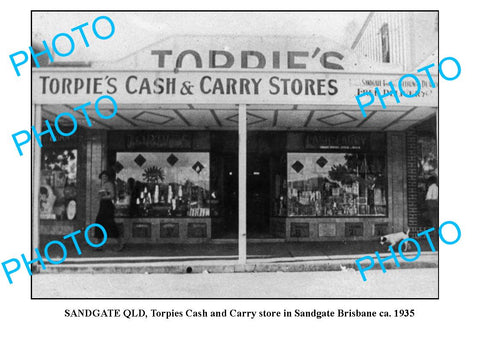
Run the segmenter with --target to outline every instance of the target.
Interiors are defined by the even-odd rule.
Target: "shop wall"
[[[413,231],[417,228],[418,224],[418,205],[417,198],[418,192],[417,187],[418,187],[417,164],[417,135],[415,129],[411,129],[406,132],[407,166],[407,205],[408,227]]]
[[[367,57],[378,62],[385,62],[395,64],[402,65],[404,71],[409,71],[413,69],[432,54],[438,47],[438,13],[431,11],[425,12],[372,12],[366,20],[352,47],[357,54]],[[388,49],[382,46],[382,40],[388,42]],[[389,57],[389,61],[384,60],[386,50],[388,50]],[[388,30],[381,31],[385,24]]]
[[[407,193],[406,166],[406,150],[405,133],[401,132],[393,132],[387,134],[387,140],[388,146],[387,150],[388,168],[389,192],[389,216],[391,216],[389,222],[393,232],[407,231],[407,201],[406,197]]]
[[[409,18],[410,40],[410,56],[406,71],[415,70],[418,65],[423,62],[426,58],[431,57],[436,49],[438,53],[438,13],[432,12],[413,12]]]
[[[405,53],[405,49],[409,41],[407,40],[409,21],[411,17],[411,13],[399,12],[372,12],[367,19],[362,29],[353,44],[352,49],[358,54],[369,58],[377,62],[386,62],[401,65],[405,68],[408,61]],[[389,61],[382,60],[386,51],[382,50],[382,28],[385,24],[387,28],[387,32],[383,39],[388,40],[388,47]]]

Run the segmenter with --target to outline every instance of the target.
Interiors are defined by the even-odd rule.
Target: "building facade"
[[[358,54],[377,62],[401,66],[403,72],[413,72],[422,66],[437,62],[438,56],[438,12],[427,11],[423,12],[371,12],[358,33],[351,47],[353,51]]]
[[[386,64],[393,64],[398,66],[407,73],[416,73],[417,69],[432,64],[438,65],[438,12],[425,11],[423,12],[371,12],[367,18],[352,45],[352,50],[372,60]],[[413,231],[419,231],[428,227],[438,227],[429,215],[426,200],[429,179],[438,177],[438,114],[411,125],[406,131],[407,165],[407,196],[408,226]],[[438,71],[435,67],[430,71],[438,77]]]
[[[239,242],[240,257],[246,254],[246,239],[266,239],[291,242],[310,241],[366,240],[394,231],[402,231],[410,221],[409,199],[411,142],[411,128],[435,117],[437,110],[437,88],[427,88],[423,97],[404,99],[398,105],[392,97],[385,99],[388,107],[384,110],[378,102],[367,108],[367,118],[362,117],[354,96],[377,87],[388,93],[388,82],[397,80],[403,75],[401,67],[373,61],[321,37],[178,36],[165,39],[114,63],[72,68],[47,67],[33,70],[33,111],[36,130],[46,130],[46,120],[53,126],[60,113],[69,112],[75,117],[79,129],[71,136],[59,138],[53,142],[49,133],[42,136],[43,147],[33,146],[33,225],[34,247],[45,243],[53,235],[63,235],[94,222],[99,205],[100,171],[107,169],[115,173],[116,195],[114,200],[116,220],[124,229],[127,243],[207,243],[217,239]],[[58,124],[65,131],[72,131],[75,123],[63,117]],[[111,96],[116,104],[104,98],[96,104],[101,96]]]

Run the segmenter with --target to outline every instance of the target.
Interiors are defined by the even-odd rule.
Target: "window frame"
[[[64,219],[59,219],[55,217],[55,219],[46,218],[42,218],[41,208],[41,204],[39,201],[39,219],[41,223],[57,222],[64,223],[74,223],[78,222],[80,218],[79,201],[79,169],[79,159],[80,149],[78,146],[72,145],[65,146],[61,145],[49,145],[44,147],[41,153],[40,174],[40,188],[42,187],[43,171],[53,171],[55,170],[45,168],[45,154],[48,152],[53,152],[62,153],[66,151],[70,152],[75,151],[76,166],[75,173],[75,196],[69,200],[69,203],[72,199],[76,205],[76,209],[74,217],[70,220],[66,215]],[[64,202],[65,215],[67,208],[67,202]],[[40,191],[38,199],[40,200],[41,196]],[[53,188],[50,182],[49,186]],[[55,210],[55,203],[53,207]]]
[[[117,153],[133,153],[166,154],[206,154],[208,157],[208,167],[204,166],[209,170],[208,179],[208,192],[211,196],[211,152],[206,150],[197,150],[175,149],[155,149],[151,150],[111,150],[111,155],[115,164],[117,160]],[[207,205],[208,211],[208,215],[202,216],[189,216],[188,213],[184,216],[171,215],[167,216],[157,216],[149,215],[145,216],[137,215],[115,215],[115,218],[122,219],[166,219],[199,219],[212,218],[212,210],[211,197],[209,197]],[[117,174],[115,172],[115,182],[117,178]],[[116,190],[116,198],[118,194],[117,187]],[[115,206],[117,209],[117,205],[115,201]]]
[[[286,161],[287,197],[286,195],[287,203],[286,202],[287,213],[282,217],[291,218],[309,218],[328,219],[337,218],[348,219],[371,218],[380,218],[382,219],[389,218],[389,197],[388,154],[386,150],[382,152],[374,151],[350,150],[346,151],[337,149],[338,150],[332,149],[328,150],[288,150],[286,153],[287,163]],[[290,204],[288,196],[289,174],[289,163],[288,158],[289,154],[300,154],[298,153],[307,154],[314,154],[318,155],[331,153],[340,154],[340,153],[347,154],[363,154],[384,157],[385,196],[385,214],[381,215],[370,214],[344,215],[289,215],[289,204]]]
[[[391,59],[390,38],[390,32],[388,23],[384,23],[380,28],[381,51],[382,55],[381,58],[383,63],[391,63]]]

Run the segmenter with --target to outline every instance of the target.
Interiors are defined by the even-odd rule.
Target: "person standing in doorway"
[[[427,184],[426,203],[428,216],[433,227],[438,231],[439,225],[439,209],[438,198],[439,190],[436,176],[432,176],[427,179]]]
[[[113,202],[115,198],[115,186],[113,182],[113,175],[107,171],[102,171],[99,176],[101,183],[101,189],[99,190],[100,206],[95,222],[103,226],[107,232],[108,239],[116,239],[118,244],[114,251],[120,251],[126,246],[121,235],[122,234],[115,222],[114,217],[115,207]],[[95,237],[99,238],[103,238],[103,234],[97,227],[95,230]]]

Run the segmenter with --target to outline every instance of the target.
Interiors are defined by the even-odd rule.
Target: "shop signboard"
[[[42,68],[33,70],[33,102],[40,104],[57,104],[94,102],[101,95],[111,95],[118,104],[251,104],[346,105],[358,106],[355,96],[368,92],[378,95],[374,88],[379,87],[380,95],[389,93],[391,89],[389,82],[396,84],[404,74],[400,65],[389,63],[379,63],[356,54],[352,50],[320,36],[305,37],[273,36],[193,36],[168,37],[113,62],[104,63],[98,62],[91,68]],[[399,92],[400,105],[392,95],[385,97],[384,102],[391,109],[401,106],[437,106],[437,86],[432,87],[427,75],[422,73],[419,77],[421,84],[420,94],[405,101]],[[412,79],[402,82],[403,89],[407,96],[416,93],[418,85]],[[438,74],[432,74],[433,80],[437,83]]]
[[[257,104],[358,105],[355,96],[368,91],[374,93],[377,86],[382,94],[386,94],[391,91],[389,82],[396,84],[403,74],[381,74],[341,72],[270,71],[266,72],[236,71],[180,71],[176,72],[146,71],[116,71],[89,69],[81,70],[45,68],[33,71],[33,102],[39,104],[56,104],[92,102],[101,95],[111,95],[118,104]],[[423,86],[417,96],[397,103],[392,95],[385,97],[384,101],[390,109],[401,106],[437,106],[438,98],[438,86],[432,87],[427,76],[417,75]],[[405,81],[402,86],[405,93],[412,94],[417,91],[417,83]]]
[[[143,132],[139,133],[129,133],[125,135],[125,150],[150,149],[165,149],[188,150],[192,149],[192,139],[190,134],[184,133],[174,133],[172,132],[168,133],[164,132],[160,133],[156,132]]]
[[[371,132],[367,133],[357,132],[323,132],[322,134],[312,133],[306,133],[304,142],[305,144],[305,149],[310,150],[337,150],[335,151],[343,150],[347,151],[352,150],[373,151],[383,151],[386,145],[385,134],[380,132],[380,133]]]

